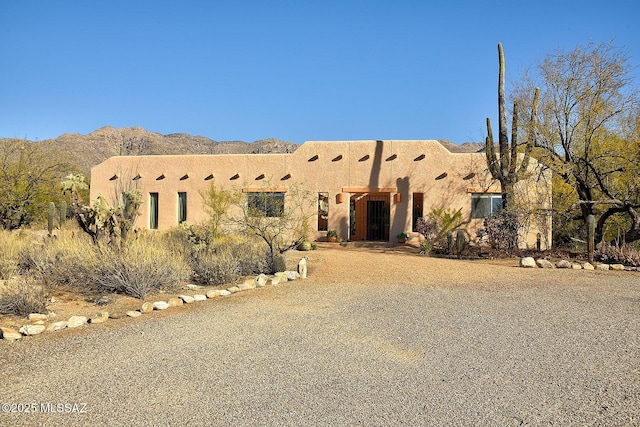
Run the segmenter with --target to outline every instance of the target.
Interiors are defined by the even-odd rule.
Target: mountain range
[[[164,135],[156,132],[148,131],[140,127],[115,128],[110,126],[106,126],[86,135],[76,134],[64,134],[56,138],[33,142],[48,151],[55,152],[62,156],[88,175],[92,167],[113,156],[122,155],[178,155],[201,154],[247,154],[290,153],[296,150],[299,145],[292,142],[287,142],[274,138],[263,139],[249,143],[241,141],[216,141],[203,136],[194,136],[184,133],[176,133]],[[441,144],[451,152],[476,152],[483,149],[484,144],[468,143],[457,145],[446,140],[439,140]]]

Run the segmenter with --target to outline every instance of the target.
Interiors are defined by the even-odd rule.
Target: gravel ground
[[[640,273],[528,269],[515,268],[516,261],[464,261],[429,258],[397,250],[344,248],[326,245],[309,254],[309,279],[240,293],[232,296],[143,316],[32,337],[13,343],[0,342],[1,403],[35,404],[35,413],[0,413],[1,426],[183,426],[302,425],[325,426],[350,425],[457,425],[461,426],[578,425],[629,426],[640,424]],[[84,413],[42,413],[48,402],[54,410],[59,402]]]

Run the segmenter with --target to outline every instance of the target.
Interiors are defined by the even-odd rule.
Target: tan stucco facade
[[[424,216],[436,208],[461,209],[471,238],[475,237],[475,229],[482,225],[482,219],[472,219],[472,195],[482,193],[499,193],[499,184],[489,176],[484,153],[451,153],[435,140],[396,140],[370,141],[312,141],[303,143],[295,152],[288,154],[125,156],[111,157],[91,170],[91,200],[100,194],[112,202],[120,192],[136,187],[142,191],[144,202],[135,226],[150,229],[150,197],[157,197],[157,229],[164,230],[177,226],[179,221],[179,193],[186,193],[186,222],[194,224],[207,220],[201,195],[212,183],[221,188],[251,191],[268,188],[284,191],[286,204],[286,190],[295,185],[305,189],[313,194],[328,193],[328,229],[336,229],[342,238],[354,240],[386,240],[395,242],[397,233],[404,232],[411,234],[414,218],[420,208]],[[545,173],[537,173],[537,162],[531,160],[531,177],[518,184],[518,196],[523,203],[533,204],[542,209],[550,208],[551,182]],[[522,238],[522,246],[535,246],[537,232],[543,233],[543,248],[551,237],[550,218],[531,222]],[[320,239],[326,235],[326,231],[319,231],[317,218],[311,225],[311,240]],[[371,216],[380,207],[385,219],[372,220]]]

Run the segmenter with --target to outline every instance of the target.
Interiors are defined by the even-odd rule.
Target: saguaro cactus
[[[67,215],[67,203],[64,201],[63,200],[60,204],[59,211],[60,217],[59,219],[60,227],[62,227],[62,224],[66,221]]]
[[[486,119],[487,126],[486,151],[486,156],[489,170],[492,176],[500,182],[501,187],[503,208],[507,208],[513,196],[515,184],[525,176],[530,160],[530,155],[535,143],[535,128],[537,116],[539,93],[539,87],[535,90],[529,126],[528,138],[526,144],[519,144],[517,140],[518,132],[518,100],[514,100],[511,143],[509,143],[506,112],[505,89],[505,63],[502,45],[498,42],[499,64],[498,98],[499,120],[499,156],[496,154],[490,119]],[[518,161],[519,151],[523,153],[522,161]],[[520,146],[525,146],[522,150],[518,150]]]
[[[56,211],[55,204],[52,202],[50,202],[48,208],[47,223],[47,227],[49,236],[52,236],[54,227],[54,223]]]

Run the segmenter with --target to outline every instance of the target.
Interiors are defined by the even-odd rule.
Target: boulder
[[[89,319],[89,323],[93,324],[97,324],[106,322],[109,318],[109,313],[105,311],[103,311],[98,313],[94,316]]]
[[[612,270],[620,271],[624,271],[625,269],[624,265],[620,264],[612,264],[611,267]]]
[[[173,298],[169,298],[168,302],[169,306],[173,306],[172,307],[183,305],[184,303],[182,299],[177,297],[171,297]]]
[[[572,263],[571,268],[575,270],[582,270],[582,265],[578,263]]]
[[[0,327],[0,338],[1,338],[8,341],[13,341],[18,340],[22,338],[22,334],[14,329],[5,327]]]
[[[241,290],[239,291],[244,291],[257,288],[256,287],[256,284],[251,282],[252,283],[243,283],[238,285],[238,288]]]
[[[567,269],[571,268],[571,264],[569,261],[565,260],[561,260],[556,263],[557,268]]]
[[[170,304],[168,302],[164,301],[157,301],[152,304],[154,310],[164,310],[169,308],[170,306]]]
[[[141,316],[143,314],[139,311],[135,310],[129,310],[131,311],[127,311],[126,314],[128,317],[132,317],[133,318]]]
[[[594,270],[594,266],[590,263],[589,262],[585,262],[582,266],[583,269],[586,270]]]
[[[49,326],[45,329],[48,331],[58,331],[64,329],[68,327],[68,322],[66,321],[57,321],[47,325]]]
[[[140,309],[141,314],[142,313],[149,313],[153,311],[153,303],[149,302],[144,302]]]
[[[240,289],[236,286],[232,286],[234,287],[227,288],[227,291],[233,294],[234,293],[236,293],[240,291]]]
[[[286,272],[277,272],[276,271],[275,276],[278,280],[278,283],[283,283],[288,281],[288,276]]]
[[[536,263],[533,257],[524,257],[520,259],[520,267],[527,268],[534,268],[536,267]]]
[[[120,319],[126,316],[126,313],[125,313],[121,311],[116,311],[118,312],[110,312],[109,314],[109,318],[114,319]]]
[[[180,295],[178,296],[185,304],[189,304],[194,302],[195,300],[192,296],[186,295]]]
[[[88,318],[84,316],[71,316],[68,320],[68,328],[75,328],[86,324],[88,320]]]
[[[206,294],[207,298],[215,298],[220,296],[221,290],[217,289],[213,290],[209,290]]]
[[[597,264],[595,267],[596,270],[608,271],[610,268],[611,267],[607,264]]]
[[[537,259],[536,261],[536,265],[541,268],[545,268],[547,269],[554,268],[554,265],[549,261],[545,259]]]
[[[266,286],[268,277],[264,274],[259,274],[255,279],[256,288],[257,287],[262,287]]]
[[[45,331],[46,327],[43,325],[37,325],[33,324],[31,325],[25,325],[20,328],[19,331],[22,335],[28,336],[37,335]]]
[[[29,314],[28,318],[31,322],[40,321],[44,321],[49,319],[48,315],[39,313],[31,313],[32,314]]]
[[[275,286],[280,284],[280,278],[278,277],[272,277],[274,278],[269,278],[267,281],[267,285],[270,286]]]
[[[307,278],[307,263],[308,257],[304,256],[306,257],[301,258],[301,259],[298,264],[298,272],[303,280]]]
[[[288,281],[292,281],[296,280],[300,278],[300,274],[296,271],[285,271],[287,278]]]
[[[231,295],[231,291],[230,293],[229,291],[225,289],[226,290],[221,290],[220,292],[220,296],[226,296]]]
[[[193,297],[194,301],[198,302],[205,301],[206,301],[207,298],[206,295],[202,294],[194,294]]]

